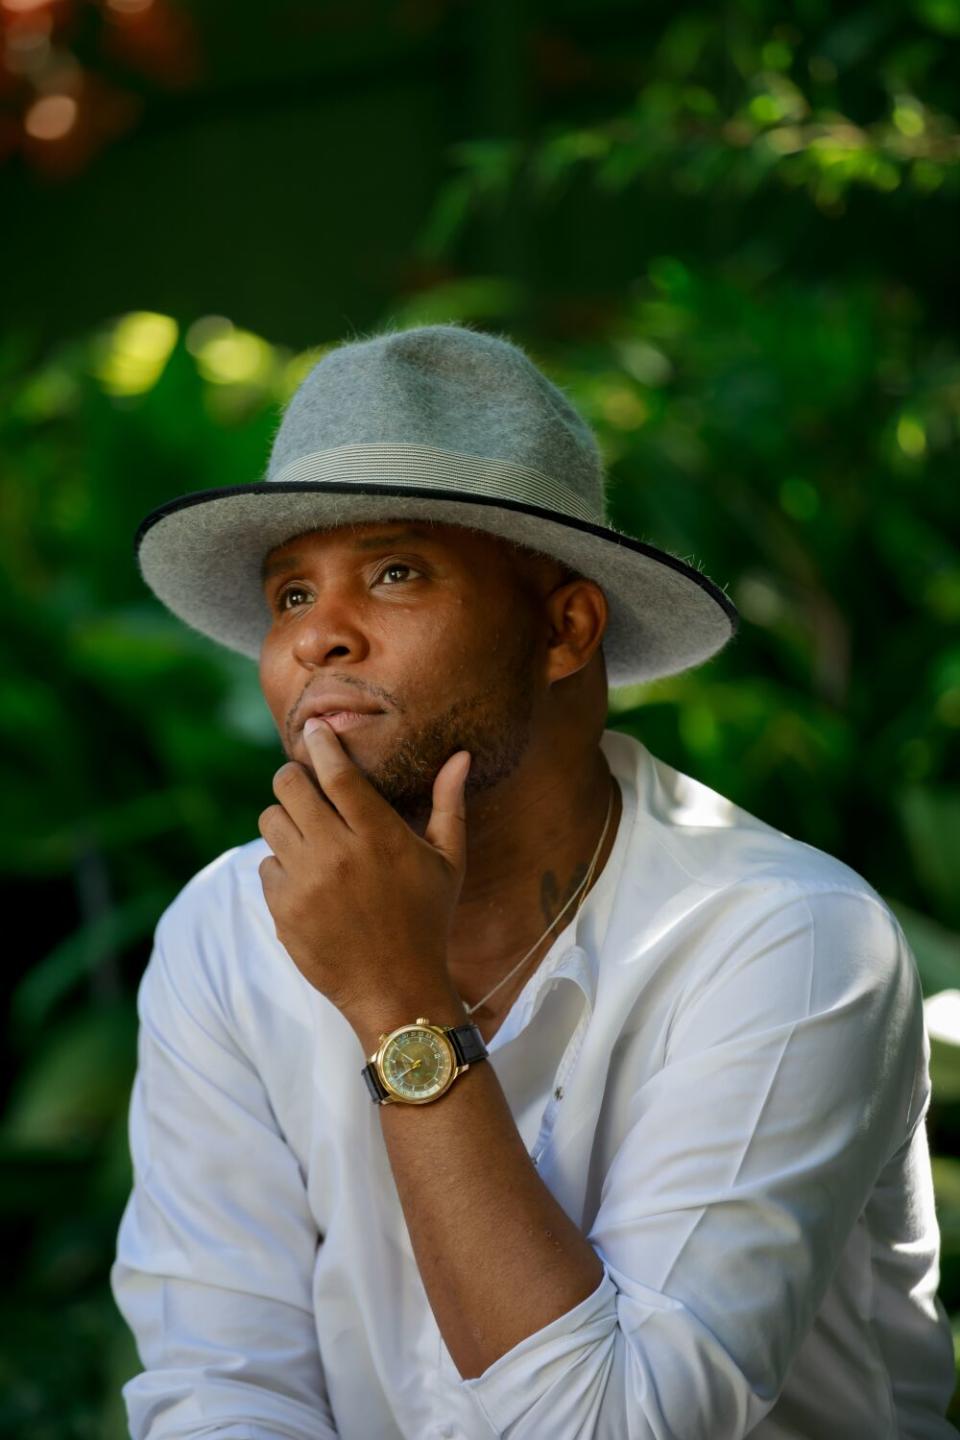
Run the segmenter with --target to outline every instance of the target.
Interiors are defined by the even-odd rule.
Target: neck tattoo
[[[554,928],[579,894],[581,898],[574,912],[575,916],[586,897],[593,874],[608,831],[613,808],[614,794],[614,781],[611,775],[611,787],[605,822],[599,841],[583,880],[545,931],[511,971],[500,980],[485,996],[470,1006],[465,1005],[466,1013],[471,1016],[482,1006],[509,980],[518,973],[524,964]]]

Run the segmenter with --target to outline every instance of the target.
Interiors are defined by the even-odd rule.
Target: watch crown
[[[386,1037],[386,1032],[381,1032],[378,1037],[378,1044],[382,1044]]]
[[[415,1019],[415,1024],[420,1025],[427,1025],[430,1023],[427,1017],[422,1016]]]

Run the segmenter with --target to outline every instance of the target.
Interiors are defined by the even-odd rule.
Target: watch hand
[[[402,1078],[407,1074],[421,1065],[422,1061],[420,1058],[405,1070],[399,1073],[396,1078],[398,1079]]]

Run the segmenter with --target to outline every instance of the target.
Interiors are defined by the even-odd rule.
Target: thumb
[[[466,821],[465,786],[472,760],[468,751],[458,751],[448,759],[438,773],[433,785],[433,806],[430,819],[423,837],[442,853],[455,870],[462,871],[466,857]]]

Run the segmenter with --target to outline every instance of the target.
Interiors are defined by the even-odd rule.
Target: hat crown
[[[384,332],[334,347],[309,371],[287,406],[272,446],[265,479],[280,479],[306,457],[346,447],[371,446],[405,447],[504,462],[546,477],[577,497],[576,511],[604,524],[605,506],[603,463],[593,432],[560,388],[546,377],[515,342],[452,322]]]

